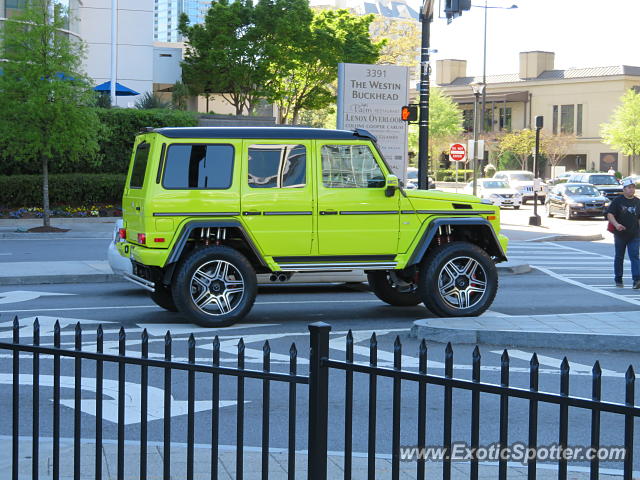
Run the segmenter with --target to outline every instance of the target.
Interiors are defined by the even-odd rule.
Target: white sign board
[[[407,141],[408,125],[401,118],[401,108],[409,103],[409,67],[385,65],[369,65],[340,63],[338,73],[338,99],[337,128],[351,130],[357,128],[365,129],[377,137],[379,147],[386,161],[399,178],[405,180],[408,156],[408,145]]]

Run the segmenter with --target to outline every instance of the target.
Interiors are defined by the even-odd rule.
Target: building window
[[[583,109],[583,105],[578,103],[577,107],[576,128],[576,135],[581,137],[583,133],[582,129]]]
[[[570,134],[574,133],[575,119],[575,105],[562,105],[560,111],[560,125],[561,133],[566,134]]]
[[[554,104],[553,108],[552,121],[552,131],[554,135],[557,135],[558,131],[558,106]]]
[[[473,111],[469,109],[465,110],[463,110],[463,128],[465,132],[472,132],[473,130]]]
[[[499,108],[499,126],[500,130],[504,130],[511,131],[512,127],[512,110],[511,107]]]
[[[489,132],[493,131],[493,108],[488,108],[488,110],[485,106],[484,123],[484,130],[485,132]]]

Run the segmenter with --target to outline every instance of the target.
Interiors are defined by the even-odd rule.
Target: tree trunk
[[[46,156],[43,156],[42,159],[43,187],[43,225],[46,227],[50,227],[49,195],[49,189],[48,166],[48,160]]]

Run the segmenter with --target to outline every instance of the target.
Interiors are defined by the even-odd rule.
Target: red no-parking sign
[[[452,161],[461,162],[466,160],[466,147],[462,144],[456,143],[450,145],[450,150],[449,159]]]

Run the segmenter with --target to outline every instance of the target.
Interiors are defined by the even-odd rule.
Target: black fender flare
[[[184,224],[179,234],[179,238],[174,244],[172,251],[167,260],[165,268],[178,262],[186,245],[188,239],[194,229],[201,228],[234,228],[239,230],[245,241],[251,249],[262,266],[267,266],[262,255],[245,230],[242,224],[237,220],[213,220],[209,221],[203,220],[197,220],[195,221],[189,221]]]
[[[430,222],[413,252],[407,264],[407,267],[420,263],[437,232],[439,227],[448,225],[453,226],[471,226],[474,228],[479,228],[486,231],[487,245],[486,251],[492,256],[498,259],[498,261],[506,261],[507,258],[498,239],[494,229],[489,221],[483,218],[468,218],[436,218]]]

